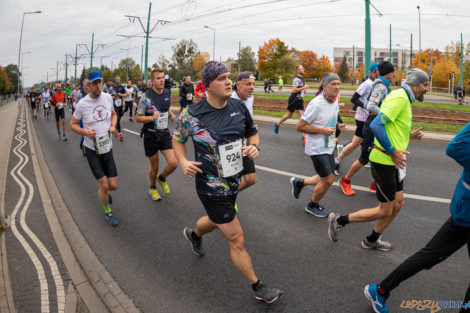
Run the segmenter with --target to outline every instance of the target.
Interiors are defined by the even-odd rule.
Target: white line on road
[[[28,243],[18,230],[16,224],[16,215],[24,200],[26,194],[26,190],[25,186],[17,176],[16,177],[15,171],[21,172],[26,164],[26,159],[17,151],[20,149],[26,144],[25,140],[21,138],[25,132],[21,127],[25,125],[20,121],[24,121],[23,119],[18,122],[19,126],[17,129],[19,132],[15,137],[19,144],[12,150],[20,159],[17,165],[11,170],[10,174],[20,187],[21,191],[20,197],[11,215],[11,228],[13,233],[21,244],[31,260],[36,269],[40,286],[41,312],[44,313],[49,313],[49,308],[48,285],[43,267],[36,254]],[[22,116],[25,113],[21,112]]]
[[[432,197],[406,193],[403,195],[407,198],[426,201],[450,204],[451,200],[449,199],[436,197]],[[285,176],[290,177],[306,178],[310,176],[301,175],[285,171],[271,168],[259,165],[256,165],[256,168],[265,171]],[[360,186],[356,185],[351,185],[354,189],[362,191],[371,192],[367,187]],[[140,133],[124,128],[123,130],[136,135],[140,136]],[[340,186],[336,181],[333,185],[336,186]]]
[[[431,197],[405,193],[404,195],[406,199],[407,198],[419,200],[450,204],[448,203],[452,200],[448,199],[435,197]],[[256,169],[258,169],[266,171],[285,176],[290,177],[296,177],[305,179],[306,178],[310,176],[308,176],[300,175],[280,170],[270,168],[258,165],[256,165]],[[356,190],[371,192],[367,187],[352,185],[352,187]],[[339,186],[339,185],[336,181],[333,185],[335,186]]]

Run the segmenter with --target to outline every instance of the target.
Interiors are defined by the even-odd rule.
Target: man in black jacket
[[[185,76],[182,84],[180,90],[180,96],[181,100],[180,103],[180,107],[178,115],[179,115],[186,106],[189,105],[193,103],[194,87],[191,80],[191,76]]]

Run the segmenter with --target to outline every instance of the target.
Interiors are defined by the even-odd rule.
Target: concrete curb
[[[47,165],[34,128],[31,121],[31,116],[28,112],[27,117],[31,151],[38,187],[45,210],[47,218],[65,265],[79,294],[90,312],[102,313],[106,312],[119,313],[125,312],[136,313],[141,312],[120,288],[94,253],[77,226],[60,193]],[[73,297],[68,298],[73,302]]]

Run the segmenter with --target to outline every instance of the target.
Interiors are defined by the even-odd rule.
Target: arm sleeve
[[[248,109],[243,110],[245,111],[245,137],[248,138],[258,133],[251,115]]]
[[[362,107],[360,108],[364,108],[364,105],[360,99],[361,95],[356,92],[352,95],[351,102],[357,106]]]
[[[77,105],[73,115],[73,117],[78,118],[76,119],[81,120],[83,118],[82,105],[80,105],[80,101]]]
[[[191,117],[189,116],[188,107],[186,107],[182,112],[178,118],[172,137],[177,141],[181,143],[185,143],[192,134],[192,132],[190,120]]]
[[[380,84],[381,85],[376,85],[371,92],[369,99],[366,106],[367,110],[373,114],[378,114],[380,110],[380,106],[379,105],[383,100],[386,97],[387,93],[386,87]]]
[[[144,93],[140,99],[139,103],[137,105],[137,114],[140,115],[145,115],[146,108],[147,98],[145,94]]]
[[[309,103],[308,107],[307,105],[307,108],[302,115],[301,118],[302,119],[309,124],[314,121],[316,114],[317,116],[317,106],[312,103]]]
[[[395,150],[391,143],[385,128],[385,125],[391,121],[389,120],[387,116],[382,113],[380,113],[372,122],[370,125],[373,134],[380,144],[388,154],[392,154]]]
[[[470,169],[470,123],[468,123],[452,140],[448,145],[446,150],[446,154],[466,169]]]

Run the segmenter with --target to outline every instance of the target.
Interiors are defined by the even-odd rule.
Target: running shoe
[[[334,174],[338,176],[340,175],[339,169],[340,167],[340,160],[339,162],[338,158],[334,158],[335,167]]]
[[[371,166],[369,161],[368,164],[367,162],[364,166],[367,168],[370,168]]]
[[[134,122],[132,118],[129,118],[129,122]]]
[[[118,226],[119,223],[118,220],[115,219],[112,213],[113,212],[108,212],[110,213],[105,213],[105,216],[108,223],[109,224],[114,227]]]
[[[270,288],[265,285],[267,284],[261,283],[260,282],[261,287],[260,285],[255,292],[255,298],[258,300],[263,301],[267,303],[272,303],[278,299],[282,294],[282,291],[278,289],[274,288]]]
[[[67,141],[68,139],[66,135],[64,134],[62,139],[64,140],[62,141]]]
[[[192,248],[193,253],[198,256],[202,256],[201,257],[205,255],[205,250],[203,246],[202,245],[202,237],[201,240],[194,240],[192,237],[192,235],[193,229],[186,227],[183,232],[184,235],[187,240],[191,242]]]
[[[383,241],[379,238],[376,242],[369,242],[366,237],[361,243],[362,248],[367,249],[375,249],[383,251],[388,251],[392,249],[392,244],[388,243],[390,242]]]
[[[122,133],[119,133],[119,139],[122,143],[123,141],[123,137]]]
[[[339,184],[344,194],[348,196],[351,196],[355,195],[355,191],[352,189],[352,185],[351,182],[348,183],[344,181],[344,177],[338,180],[338,184]]]
[[[290,180],[290,182],[292,186],[292,192],[293,196],[297,199],[299,199],[300,192],[301,192],[304,186],[301,183],[301,179],[293,177]]]
[[[170,194],[170,189],[166,181],[164,181],[160,180],[159,176],[158,174],[157,179],[158,181],[161,186],[164,193],[166,194]]]
[[[277,134],[278,134],[279,130],[279,127],[275,121],[273,127],[274,125],[274,133]]]
[[[312,207],[308,206],[310,205],[308,203],[305,208],[305,211],[310,214],[315,215],[313,216],[324,218],[328,216],[328,212],[323,207],[319,205]]]
[[[149,191],[150,197],[151,195],[152,200],[158,201],[161,200],[161,197],[156,189],[150,188]]]
[[[238,207],[236,203],[235,202],[234,208],[237,214],[239,212],[238,209]]]
[[[58,138],[60,141],[61,137],[61,134],[59,132],[58,134]]]
[[[366,285],[364,289],[364,293],[367,299],[371,302],[374,312],[379,313],[388,313],[389,311],[385,303],[388,297],[389,296],[384,297],[378,294],[378,285],[376,284],[369,284],[371,285]]]
[[[369,190],[372,192],[376,192],[376,186],[375,179],[369,186]]]
[[[340,232],[343,227],[339,223],[338,225],[337,221],[340,216],[339,214],[331,213],[328,216],[328,235],[331,241],[332,240],[334,242],[338,241],[339,232]]]

